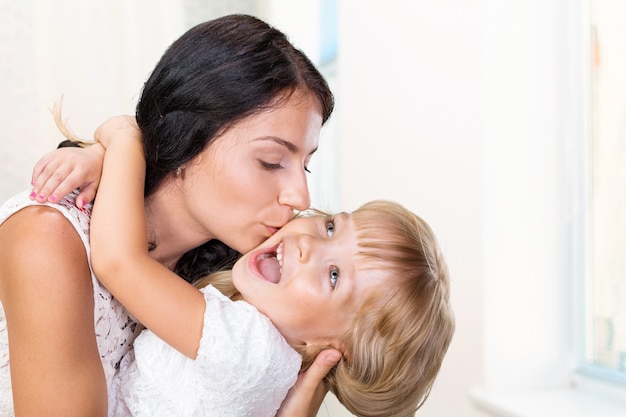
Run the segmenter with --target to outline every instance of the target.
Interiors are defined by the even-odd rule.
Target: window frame
[[[584,249],[586,233],[583,221],[585,195],[579,184],[586,183],[586,172],[582,171],[589,128],[587,101],[589,90],[588,46],[584,11],[588,0],[566,1],[515,0],[503,5],[497,0],[484,0],[481,4],[484,84],[482,102],[483,111],[484,183],[484,328],[483,383],[470,393],[476,406],[496,416],[517,417],[545,417],[567,409],[570,417],[626,416],[626,388],[591,372],[584,364],[584,333],[578,323],[584,323],[585,269]]]
[[[579,136],[577,167],[576,172],[571,175],[578,185],[579,192],[574,195],[573,203],[581,207],[578,211],[579,217],[574,227],[575,244],[570,257],[572,265],[573,276],[577,276],[577,286],[575,304],[581,306],[575,313],[575,321],[579,335],[576,339],[576,351],[578,362],[576,373],[584,378],[592,378],[601,383],[605,382],[611,385],[611,389],[622,387],[626,392],[626,373],[611,370],[591,363],[593,339],[591,310],[593,309],[592,302],[592,270],[589,263],[590,251],[591,225],[590,218],[592,191],[590,183],[593,168],[591,158],[593,147],[594,134],[593,119],[595,102],[594,97],[594,72],[593,68],[594,42],[592,11],[592,4],[594,0],[579,0],[582,13],[581,38],[582,53],[578,66],[583,69],[582,91],[581,95],[583,127]]]

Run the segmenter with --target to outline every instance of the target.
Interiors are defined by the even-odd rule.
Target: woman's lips
[[[266,229],[269,231],[270,235],[271,236],[272,236],[281,228],[269,226],[266,226]]]

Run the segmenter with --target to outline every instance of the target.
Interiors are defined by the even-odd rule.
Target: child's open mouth
[[[268,281],[273,283],[277,283],[280,281],[282,273],[282,241],[278,246],[269,251],[259,255],[256,260],[257,268],[261,275]]]

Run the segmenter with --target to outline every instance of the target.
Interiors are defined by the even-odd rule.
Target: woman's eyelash
[[[340,273],[339,269],[335,266],[331,266],[329,272],[330,284],[332,289],[335,289],[338,279],[339,279]]]
[[[281,169],[284,167],[279,163],[271,163],[260,160],[259,161],[259,162],[262,168],[268,170],[274,170]],[[304,169],[305,172],[310,174],[312,172],[309,168],[305,166]]]
[[[281,169],[283,168],[281,164],[277,163],[279,164],[270,163],[260,160],[259,161],[261,167],[267,170],[272,170]]]

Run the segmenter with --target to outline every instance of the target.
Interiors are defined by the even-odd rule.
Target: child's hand
[[[101,177],[105,149],[98,142],[86,148],[70,147],[59,148],[40,159],[34,168],[31,183],[33,187],[30,198],[39,202],[57,202],[63,197],[77,188],[81,189],[76,198],[76,204],[80,209],[95,198],[97,188]]]

